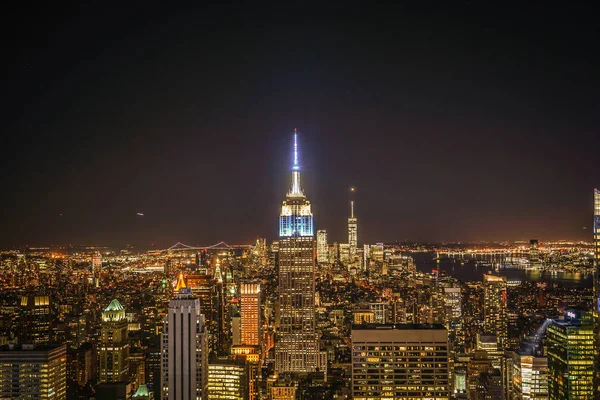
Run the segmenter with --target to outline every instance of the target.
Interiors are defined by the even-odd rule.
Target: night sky
[[[5,72],[2,87],[1,218],[0,247],[55,244],[170,245],[178,241],[190,244],[251,243],[258,237],[276,238],[279,208],[288,188],[293,128],[298,128],[305,191],[313,205],[316,229],[328,229],[331,240],[345,241],[350,186],[354,186],[360,243],[403,240],[591,239],[592,189],[600,186],[600,68],[596,13],[582,6],[540,7],[517,5],[500,7],[463,2],[423,9],[393,6],[324,8],[320,3],[277,3],[273,7],[229,6],[165,9],[147,2],[109,8],[105,2],[73,6],[52,4],[4,11]]]

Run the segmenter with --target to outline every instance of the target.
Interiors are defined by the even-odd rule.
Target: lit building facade
[[[594,372],[594,343],[593,320],[590,313],[567,311],[564,319],[554,321],[547,327],[545,341],[545,350],[548,361],[548,391],[550,400],[595,399],[593,382]]]
[[[126,382],[129,371],[129,346],[127,332],[128,322],[126,316],[125,309],[117,299],[113,299],[102,313],[101,332],[100,343],[98,348],[99,370],[99,380],[101,383],[122,382]]]
[[[66,345],[43,345],[25,344],[23,345],[6,345],[0,347],[0,399],[51,399],[66,400]]]
[[[509,400],[515,400],[548,399],[548,361],[546,357],[516,352],[509,352],[507,355],[508,362],[507,367],[507,384],[509,388]]]
[[[279,287],[280,321],[275,349],[275,370],[280,373],[288,372],[294,373],[326,371],[326,354],[320,352],[318,337],[315,328],[315,270],[313,220],[311,205],[300,187],[300,168],[298,162],[297,135],[294,134],[294,162],[292,170],[291,188],[282,204],[279,222]]]
[[[50,325],[53,318],[52,304],[49,296],[45,295],[31,295],[21,297],[20,305],[19,342],[29,344],[47,344],[52,341]]]
[[[329,262],[329,248],[327,234],[327,230],[317,230],[317,262],[321,264],[325,264]]]
[[[595,314],[595,336],[596,340],[595,363],[595,381],[594,385],[598,394],[600,391],[600,190],[594,188],[594,217],[593,226],[594,260],[595,269],[594,278],[594,292],[595,304],[592,312]]]
[[[208,367],[208,400],[246,400],[248,397],[248,387],[246,369],[244,365],[239,363],[222,361],[224,362],[210,363]]]
[[[357,234],[357,219],[354,214],[354,201],[350,201],[350,216],[348,219],[348,249],[350,262],[353,262],[357,252],[358,237]]]
[[[506,278],[498,276],[485,274],[484,277],[484,332],[489,334],[496,335],[498,339],[498,348],[502,351],[508,346],[508,327],[507,304],[507,285]]]
[[[207,395],[208,373],[208,348],[204,317],[201,313],[199,299],[193,296],[191,290],[186,286],[181,275],[177,287],[178,291],[173,299],[169,302],[168,313],[163,326],[161,361],[161,400],[189,400],[204,399]]]
[[[240,282],[241,322],[241,345],[261,346],[261,327],[261,304],[260,300],[261,292],[261,287],[259,282]]]
[[[416,399],[445,400],[450,398],[448,352],[448,332],[442,325],[432,324],[422,325],[416,324],[396,325],[388,324],[386,325],[354,325],[351,332],[352,366],[352,391],[354,400],[381,399]]]

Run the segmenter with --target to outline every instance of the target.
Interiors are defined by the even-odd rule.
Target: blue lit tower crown
[[[291,176],[291,187],[282,205],[279,222],[279,235],[281,238],[290,237],[302,237],[313,236],[313,217],[310,203],[307,199],[302,190],[300,182],[300,169],[298,159],[298,151],[297,134],[295,130],[294,135],[294,159]]]

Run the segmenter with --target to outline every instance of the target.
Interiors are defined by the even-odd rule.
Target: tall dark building
[[[51,322],[53,318],[51,301],[49,296],[45,295],[31,295],[21,297],[20,306],[19,343],[47,344],[52,342],[51,331]]]
[[[275,349],[275,370],[280,373],[300,373],[326,370],[326,355],[320,352],[318,339],[315,328],[315,258],[313,219],[311,204],[303,193],[300,182],[300,170],[298,159],[297,134],[294,133],[294,159],[291,178],[291,188],[282,204],[279,222],[279,280],[280,324]]]

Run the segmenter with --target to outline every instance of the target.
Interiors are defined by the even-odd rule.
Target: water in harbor
[[[435,260],[435,253],[414,253],[410,255],[414,258],[418,270],[424,272],[430,272],[434,269],[438,268],[446,274],[463,281],[483,281],[483,275],[488,273],[492,267],[488,265],[483,265],[473,261],[466,261],[462,263],[458,260],[442,259],[438,265]],[[499,275],[507,277],[507,280],[513,280],[555,283],[563,285],[578,287],[592,287],[593,283],[593,275],[574,272],[554,272],[526,269],[500,269]]]

